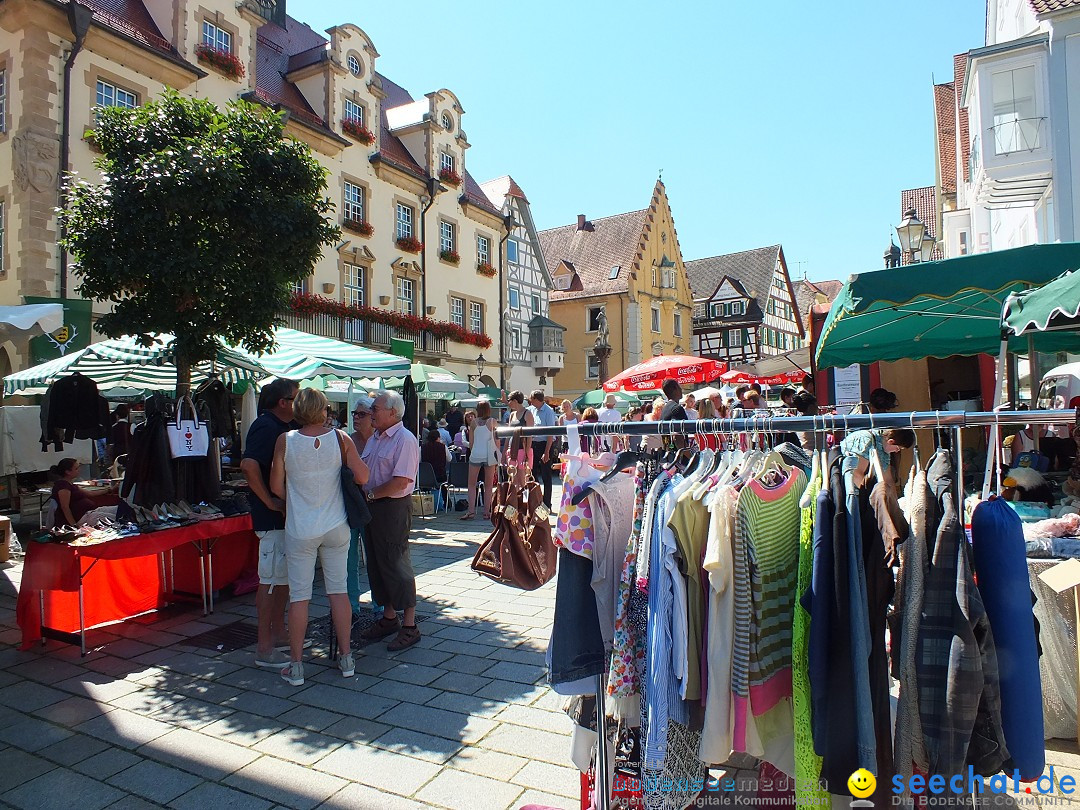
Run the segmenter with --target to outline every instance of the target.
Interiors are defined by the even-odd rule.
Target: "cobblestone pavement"
[[[563,808],[578,807],[579,775],[568,763],[571,722],[561,710],[563,699],[544,687],[544,655],[554,604],[554,583],[529,594],[490,582],[469,571],[469,561],[489,527],[484,521],[462,522],[453,514],[414,521],[413,560],[418,576],[422,639],[416,647],[393,655],[376,643],[356,652],[356,676],[344,680],[318,643],[306,663],[306,685],[292,688],[273,669],[255,668],[253,647],[225,653],[188,644],[186,640],[224,624],[255,621],[252,595],[219,601],[215,614],[202,616],[197,608],[168,609],[151,622],[129,621],[91,633],[92,652],[83,659],[76,647],[55,642],[21,653],[14,609],[22,563],[0,564],[0,804],[22,808],[133,808],[155,806],[179,808],[456,808],[486,810],[536,803]],[[1074,742],[1050,741],[1047,760],[1057,776],[1080,777],[1080,752]],[[725,773],[738,781],[740,798],[753,796],[754,763],[736,760]],[[328,615],[319,575],[311,610],[312,618]],[[1016,803],[1026,807],[1058,805],[1021,792]]]

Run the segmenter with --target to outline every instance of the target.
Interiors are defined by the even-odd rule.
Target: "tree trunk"
[[[176,394],[177,400],[191,393],[191,364],[187,357],[182,352],[178,351],[175,357],[175,362],[177,370]]]

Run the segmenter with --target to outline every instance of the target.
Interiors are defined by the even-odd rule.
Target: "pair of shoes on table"
[[[289,652],[291,644],[287,641],[286,642],[275,644],[274,649],[283,652]],[[302,649],[307,649],[311,647],[313,642],[312,638],[305,638],[303,642]]]
[[[289,662],[280,672],[280,677],[292,686],[300,686],[304,684],[304,668],[302,662]]]

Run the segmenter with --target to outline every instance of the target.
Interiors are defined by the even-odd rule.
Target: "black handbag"
[[[338,440],[342,464],[340,472],[342,494],[349,527],[355,530],[361,529],[369,523],[371,519],[370,511],[364,495],[356,483],[352,472],[346,463],[346,451],[343,442],[348,440],[340,430],[335,430]]]

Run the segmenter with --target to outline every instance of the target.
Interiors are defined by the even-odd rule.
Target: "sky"
[[[400,4],[312,0],[289,6],[290,15],[320,32],[347,21],[365,30],[379,53],[376,69],[417,97],[443,87],[456,93],[466,111],[462,123],[470,144],[465,165],[479,183],[509,173],[522,185],[539,229],[567,224],[583,213],[593,219],[647,207],[658,174],[666,185],[684,261],[782,243],[792,278],[837,279],[883,267],[882,255],[901,217],[900,190],[934,184],[933,84],[952,80],[953,55],[984,45],[985,0],[875,0],[732,2],[575,0],[459,1],[451,6],[420,1],[405,14]]]

